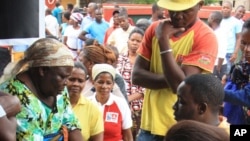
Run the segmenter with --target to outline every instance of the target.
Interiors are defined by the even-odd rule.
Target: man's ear
[[[204,114],[206,112],[208,104],[207,106],[207,103],[200,103],[198,107],[198,113],[200,114]]]
[[[201,9],[201,8],[204,4],[204,0],[202,0],[197,4],[199,5],[199,9]]]

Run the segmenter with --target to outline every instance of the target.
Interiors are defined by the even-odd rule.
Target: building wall
[[[67,4],[70,3],[74,4],[73,5],[77,4],[76,1],[78,0],[61,0],[61,6],[62,4],[65,10],[67,8]]]
[[[223,0],[223,2],[228,1],[232,2],[234,4],[234,8],[237,8],[239,4],[240,5],[244,5],[247,11],[250,11],[250,0]]]
[[[246,10],[250,11],[250,1],[248,0],[236,0],[235,4],[235,8],[239,5],[244,5],[245,6]]]

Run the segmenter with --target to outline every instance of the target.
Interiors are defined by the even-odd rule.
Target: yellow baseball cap
[[[180,11],[188,9],[193,7],[201,1],[203,0],[159,0],[157,4],[159,4],[157,5],[168,10],[175,11]]]

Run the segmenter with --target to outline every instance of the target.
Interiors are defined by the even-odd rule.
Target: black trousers
[[[0,46],[0,78],[2,76],[4,69],[11,60],[11,56],[9,50],[6,48],[1,48]]]

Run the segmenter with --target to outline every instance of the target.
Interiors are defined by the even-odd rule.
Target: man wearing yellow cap
[[[132,80],[134,84],[147,88],[144,97],[144,103],[142,111],[141,128],[140,132],[138,136],[138,141],[162,141],[164,135],[172,125],[176,122],[173,115],[173,105],[177,99],[176,95],[177,87],[184,78],[193,74],[204,73],[212,73],[213,68],[217,53],[218,47],[216,37],[209,27],[197,17],[198,13],[204,2],[203,0],[159,0],[158,5],[168,10],[170,19],[166,19],[161,21],[152,23],[145,33],[142,43],[137,52],[138,54],[134,67]]]

